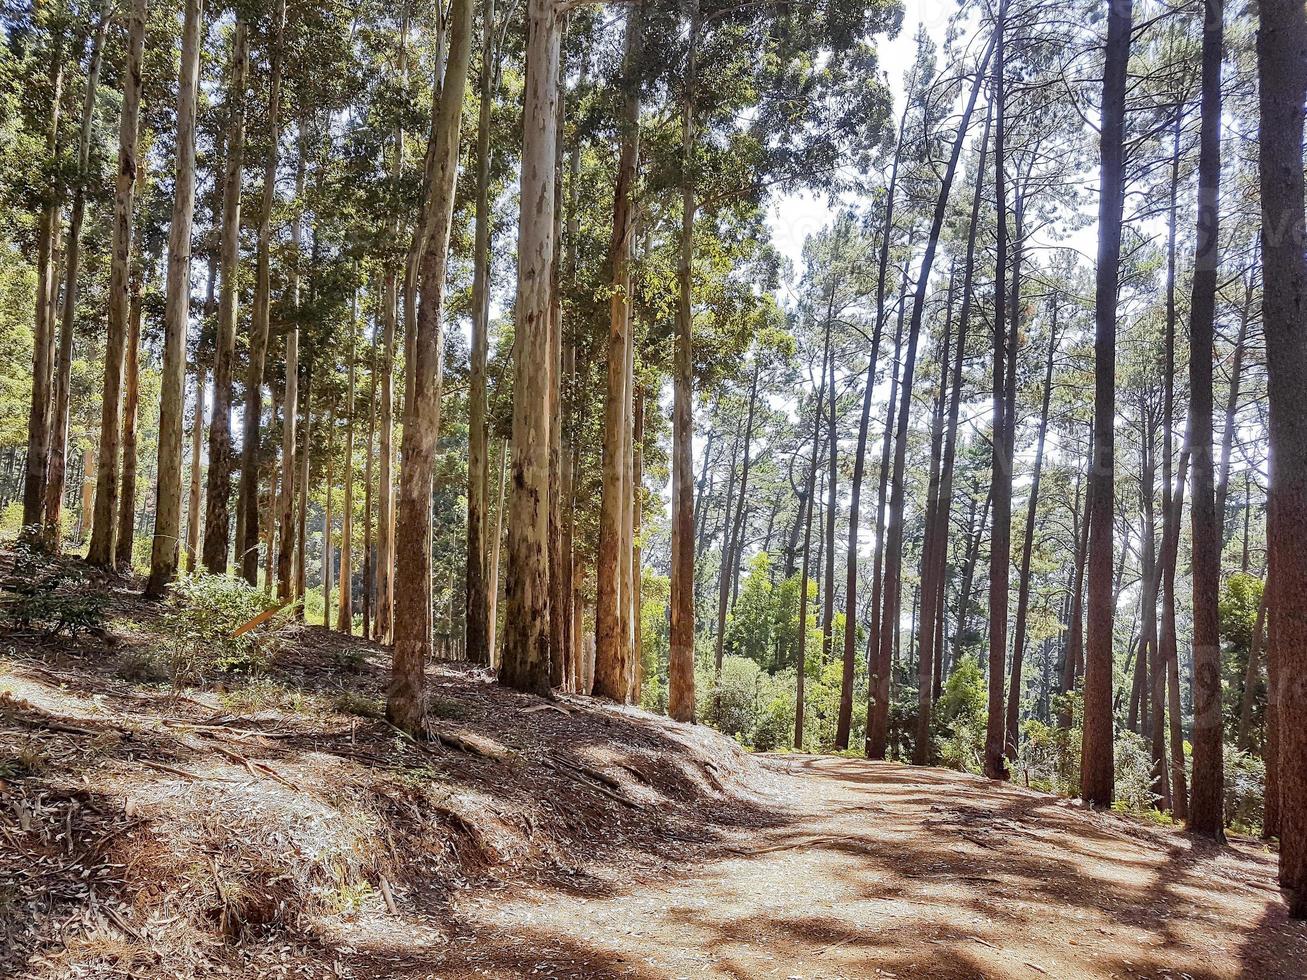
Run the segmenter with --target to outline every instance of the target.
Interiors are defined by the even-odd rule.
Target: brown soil
[[[1217,849],[1172,830],[1082,809],[1064,800],[951,772],[830,757],[750,756],[713,732],[577,696],[549,702],[500,689],[486,673],[453,664],[431,669],[434,744],[416,745],[373,716],[388,668],[384,651],[356,639],[301,626],[268,675],[181,691],[126,679],[151,641],[155,608],[134,598],[135,583],[111,582],[115,618],[109,635],[77,642],[12,637],[0,659],[0,976],[34,977],[551,977],[1006,977],[1307,978],[1307,926],[1288,921],[1274,883],[1274,856],[1252,840]]]

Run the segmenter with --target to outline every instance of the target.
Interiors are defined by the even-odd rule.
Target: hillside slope
[[[547,701],[501,689],[483,670],[444,664],[431,670],[434,743],[416,745],[377,717],[388,665],[384,650],[319,628],[299,626],[265,675],[181,690],[132,679],[156,637],[157,607],[139,602],[130,583],[109,583],[113,628],[96,639],[48,644],[12,636],[0,661],[0,976],[34,977],[655,977],[1084,976],[1299,977],[1307,975],[1307,932],[1286,920],[1274,886],[1273,857],[1248,841],[1212,854],[1183,835],[1082,809],[1049,796],[942,771],[832,758],[750,756],[716,733],[580,696]]]

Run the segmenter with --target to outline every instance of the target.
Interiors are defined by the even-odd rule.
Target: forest
[[[4,0],[0,14],[0,846],[0,976],[149,975],[494,976],[1107,976],[1302,977],[1307,971],[1307,238],[1304,218],[1307,7],[1302,0],[575,0]],[[794,889],[805,914],[781,922],[764,896]],[[899,946],[886,937],[895,918],[924,930]]]

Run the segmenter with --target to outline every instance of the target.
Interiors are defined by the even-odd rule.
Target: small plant
[[[171,586],[166,608],[158,624],[162,639],[158,650],[169,667],[174,687],[189,681],[201,681],[213,674],[255,673],[265,668],[283,643],[287,612],[280,609],[263,622],[254,624],[258,617],[273,608],[260,590],[237,577],[200,574],[180,578]]]
[[[99,634],[104,630],[107,599],[88,589],[85,575],[73,565],[51,560],[41,552],[21,542],[16,548],[13,575],[3,583],[3,592],[0,596],[0,609],[14,631],[49,639],[60,635]]]
[[[240,714],[244,714],[273,709],[302,713],[310,708],[310,699],[301,690],[281,684],[265,676],[255,676],[219,696],[219,700],[228,710]]]

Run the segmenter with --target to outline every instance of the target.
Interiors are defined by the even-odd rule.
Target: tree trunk
[[[155,527],[152,543],[151,568],[145,592],[148,598],[160,598],[178,571],[181,534],[181,478],[187,332],[190,316],[190,279],[193,223],[196,187],[195,160],[196,114],[203,25],[203,0],[184,0],[182,20],[182,40],[176,116],[176,176],[170,225],[164,330],[164,347],[161,377]],[[193,439],[191,526],[187,533],[198,541],[198,482],[199,439]],[[204,370],[197,366],[195,432],[203,430]],[[187,550],[193,568],[193,550]]]
[[[1035,526],[1052,389],[1053,368],[1057,345],[1058,294],[1054,293],[1052,300],[1049,347],[1045,365],[1044,384],[1031,485],[1028,500],[1022,550],[1017,609],[1014,632],[1012,669],[1006,710],[1005,747],[1008,760],[1015,761],[1017,757],[1022,671],[1025,650],[1030,588],[1030,578]]]
[[[809,560],[812,536],[813,513],[816,496],[816,478],[819,456],[825,372],[823,366],[823,382],[818,391],[813,408],[814,414],[811,457],[804,498],[807,502],[804,535],[795,664],[796,668],[796,706],[794,744],[795,750],[802,750],[804,743],[807,619],[809,571]]]
[[[205,408],[206,369],[197,357],[195,368],[195,397],[193,405],[193,418],[191,436],[191,461],[188,492],[186,542],[186,568],[188,572],[195,572],[200,544],[202,514],[201,509],[203,470],[203,448]]]
[[[1089,528],[1087,572],[1088,589],[1081,783],[1081,797],[1092,805],[1108,807],[1114,799],[1112,691],[1114,613],[1112,591],[1116,310],[1117,306],[1124,184],[1124,123],[1127,73],[1132,27],[1133,0],[1120,0],[1109,7],[1102,104],[1099,228],[1095,302],[1095,396],[1094,431],[1087,501]]]
[[[58,303],[57,240],[59,235],[62,190],[57,179],[44,189],[45,198],[38,224],[38,237],[33,342],[33,366],[23,498],[22,535],[39,544],[51,434],[52,358],[54,323]],[[45,150],[47,159],[54,160],[57,156],[62,103],[62,88],[64,65],[63,33],[59,32],[53,39],[48,68],[51,98]]]
[[[942,610],[937,606],[938,582],[934,572],[934,554],[941,529],[937,525],[937,515],[942,505],[940,493],[945,405],[948,399],[948,380],[952,334],[956,271],[955,264],[950,270],[945,322],[938,353],[940,372],[939,386],[932,415],[931,436],[931,450],[925,518],[925,532],[921,553],[922,574],[920,579],[921,611],[914,631],[917,646],[918,710],[916,733],[913,744],[913,760],[915,764],[927,764],[931,753],[930,732],[934,668],[939,655],[936,643],[937,625],[942,623]]]
[[[267,112],[268,151],[265,161],[261,204],[258,218],[255,284],[250,329],[242,424],[241,474],[238,491],[238,525],[243,528],[243,539],[237,541],[242,576],[251,584],[257,584],[259,557],[259,513],[260,439],[263,379],[268,345],[271,302],[270,262],[272,210],[276,202],[276,184],[280,144],[280,113],[284,31],[286,19],[286,0],[280,0],[273,14],[274,32],[269,44],[270,73]]]
[[[304,618],[303,604],[307,587],[308,565],[308,536],[307,532],[308,504],[308,492],[312,438],[312,360],[305,364],[305,381],[303,399],[304,430],[297,463],[299,468],[298,499],[296,518],[296,560],[293,577],[294,581],[293,595],[298,604],[300,619]]]
[[[1275,706],[1276,754],[1267,757],[1277,773],[1281,884],[1289,891],[1290,913],[1297,918],[1307,918],[1307,683],[1307,609],[1301,599],[1307,592],[1307,556],[1300,544],[1307,539],[1307,403],[1302,382],[1307,373],[1307,262],[1304,258],[1303,108],[1307,97],[1307,12],[1298,0],[1263,0],[1257,45],[1259,72],[1263,281],[1263,317],[1267,354],[1272,469],[1269,540],[1272,553],[1269,656],[1271,672],[1270,702]]]
[[[81,232],[84,217],[95,107],[105,39],[113,9],[112,0],[104,0],[90,53],[80,129],[78,167],[66,245],[63,304],[59,335],[50,430],[50,453],[45,482],[44,523],[43,539],[46,550],[57,554],[63,545],[62,517],[66,475],[73,357],[80,258]]]
[[[98,467],[91,538],[86,561],[112,571],[116,566],[116,542],[124,358],[129,327],[129,267],[132,248],[134,200],[138,163],[139,114],[146,11],[146,0],[133,0],[128,27],[128,40],[119,131],[119,148],[113,214],[110,279]]]
[[[549,626],[548,509],[550,419],[549,336],[550,278],[554,244],[554,174],[557,149],[555,121],[560,40],[557,13],[550,0],[528,0],[524,123],[519,222],[516,353],[512,443],[513,478],[508,536],[507,603],[501,681],[511,687],[548,696],[550,671]]]
[[[221,280],[217,334],[214,352],[213,381],[214,396],[210,425],[206,498],[205,535],[202,554],[204,567],[212,574],[226,574],[228,565],[229,545],[229,502],[231,487],[232,449],[230,423],[238,296],[239,239],[245,129],[246,80],[248,69],[248,29],[244,20],[238,20],[235,26],[231,59],[232,65],[228,92],[229,112],[223,184],[223,206],[220,263]]]
[[[968,231],[956,352],[953,359],[947,425],[934,510],[927,517],[927,528],[922,554],[922,588],[933,600],[923,608],[922,629],[919,645],[923,660],[933,660],[932,688],[942,687],[943,673],[946,567],[958,425],[961,405],[962,370],[974,297],[975,254],[992,117],[992,111],[987,107],[985,125],[981,139],[976,182]],[[919,690],[917,728],[914,746],[914,762],[921,766],[930,762],[931,748],[930,740],[932,707],[931,692]],[[936,617],[938,621],[938,642],[933,644],[930,635]]]
[[[298,125],[298,146],[294,195],[295,209],[291,225],[291,249],[286,294],[291,310],[290,322],[287,329],[284,367],[286,380],[284,393],[280,497],[278,503],[279,543],[277,558],[277,596],[280,603],[290,602],[294,594],[294,580],[296,481],[296,457],[299,405],[298,375],[299,371],[299,264],[302,241],[302,204],[304,197],[306,166],[307,120],[303,114]]]
[[[138,266],[131,276],[127,339],[124,364],[124,387],[121,442],[122,448],[122,472],[115,547],[115,564],[122,569],[130,572],[132,568],[135,535],[138,461],[138,422],[140,385],[139,352],[140,348],[142,308],[141,297],[142,284],[140,280],[142,273]]]
[[[501,442],[500,453],[498,492],[494,533],[491,543],[488,566],[488,612],[487,616],[488,638],[487,642],[488,662],[490,666],[496,666],[499,662],[496,639],[497,633],[497,616],[499,589],[501,548],[503,537],[503,527],[508,448],[507,442]]]
[[[728,596],[731,589],[731,583],[738,568],[745,511],[745,505],[751,461],[751,448],[753,437],[760,366],[760,359],[756,356],[753,368],[743,444],[743,458],[738,496],[739,504],[734,508],[734,517],[728,520],[729,526],[724,529],[721,566],[719,574],[719,586],[717,628],[715,644],[715,667],[719,674],[722,667],[724,651],[724,638]],[[728,514],[731,505],[728,500]]]
[[[994,303],[991,468],[993,515],[989,561],[988,692],[984,771],[990,779],[1009,779],[1004,752],[1004,692],[1011,555],[1011,512],[1013,456],[1014,408],[1008,397],[1008,329],[1005,302],[1007,267],[1007,210],[1005,164],[1005,43],[1007,0],[1001,0],[995,28],[997,53],[994,65],[993,86],[996,113],[994,147],[995,189],[997,220]],[[1017,272],[1014,268],[1014,292]]]
[[[339,582],[336,627],[337,631],[352,635],[353,611],[352,566],[353,516],[353,487],[355,479],[354,451],[355,439],[355,424],[356,341],[358,326],[358,287],[355,286],[352,313],[349,323],[349,358],[346,397],[346,443],[343,492]]]
[[[1213,370],[1216,296],[1218,287],[1221,78],[1223,51],[1223,0],[1206,0],[1203,27],[1198,210],[1191,306],[1190,353],[1190,447],[1192,466],[1191,520],[1192,546],[1194,708],[1192,778],[1188,830],[1224,841],[1224,815],[1222,675],[1219,620],[1221,525],[1215,506],[1215,480],[1213,450]]]
[[[333,518],[333,497],[335,481],[333,444],[336,425],[335,406],[334,400],[327,414],[325,444],[326,460],[326,473],[325,500],[321,552],[323,608],[322,626],[329,629],[331,625],[332,601],[332,585],[334,574],[334,565],[331,542]]]
[[[678,296],[676,319],[673,391],[673,489],[671,599],[669,657],[669,714],[674,720],[694,723],[696,716],[694,673],[694,586],[695,554],[692,545],[694,530],[694,496],[692,482],[693,425],[692,420],[692,361],[693,309],[692,300],[693,226],[696,207],[692,162],[700,12],[698,0],[689,0],[689,41],[682,123],[682,209],[679,235]]]
[[[468,484],[466,579],[466,608],[467,660],[477,664],[490,665],[485,530],[488,491],[486,366],[488,354],[489,311],[489,273],[492,217],[490,211],[489,186],[491,109],[494,96],[493,76],[495,15],[494,0],[483,0],[483,41],[481,62],[476,167],[475,237],[473,259],[472,334],[469,385]]]
[[[372,639],[374,585],[375,581],[373,531],[373,487],[374,465],[373,453],[376,433],[376,398],[378,355],[377,331],[374,326],[369,371],[368,419],[365,453],[362,576],[362,635],[364,639]]]
[[[624,94],[609,257],[612,292],[609,311],[607,374],[603,435],[602,480],[596,577],[596,658],[594,694],[622,702],[628,698],[626,648],[621,635],[619,607],[622,601],[620,566],[630,558],[621,552],[623,514],[630,501],[622,489],[625,458],[622,449],[628,391],[634,380],[629,376],[631,260],[635,218],[635,185],[638,169],[640,92],[637,65],[642,49],[642,12],[633,6],[628,13],[624,55]]]
[[[888,520],[885,535],[882,611],[878,636],[879,646],[875,675],[874,717],[869,725],[870,758],[885,758],[889,709],[889,685],[893,646],[893,627],[899,618],[903,537],[903,519],[907,433],[917,346],[923,320],[930,275],[946,212],[948,200],[969,125],[994,45],[992,40],[983,56],[958,126],[948,164],[943,176],[915,288],[898,402],[893,469],[891,478]]]
[[[412,398],[405,420],[397,517],[394,625],[394,653],[387,705],[387,720],[415,737],[423,736],[425,662],[431,652],[430,536],[432,523],[432,479],[440,420],[441,374],[441,322],[464,95],[470,58],[473,0],[451,0],[449,54],[440,98],[434,108],[434,177],[428,189],[429,215],[434,231],[424,246],[421,313],[415,325]]]

